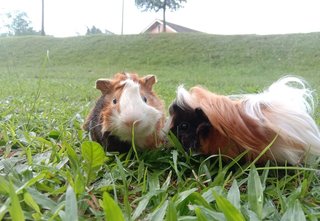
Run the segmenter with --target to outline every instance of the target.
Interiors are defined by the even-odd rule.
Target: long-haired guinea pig
[[[156,82],[156,77],[152,75],[148,75],[144,77],[140,77],[134,73],[118,73],[111,79],[98,79],[95,87],[101,91],[101,96],[97,101],[95,106],[89,114],[83,126],[84,129],[90,132],[91,139],[98,142],[108,151],[126,152],[131,148],[132,138],[132,134],[134,131],[134,142],[139,148],[146,149],[156,148],[163,141],[164,137],[162,129],[164,125],[165,118],[163,101],[159,99],[153,90],[153,86]]]
[[[186,150],[192,148],[199,152],[206,154],[221,154],[231,158],[235,158],[244,151],[248,151],[244,159],[247,161],[252,161],[267,148],[265,154],[256,162],[264,163],[268,160],[282,164],[286,162],[293,165],[304,162],[308,163],[312,158],[311,156],[320,156],[320,135],[319,130],[312,116],[314,109],[314,101],[312,90],[308,88],[306,82],[300,78],[288,76],[277,80],[266,90],[261,93],[255,94],[240,95],[228,96],[218,95],[200,87],[193,87],[189,92],[182,87],[178,87],[177,97],[171,105],[169,109],[171,123],[170,128]]]

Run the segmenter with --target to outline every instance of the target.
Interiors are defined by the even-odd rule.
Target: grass
[[[236,159],[227,163],[222,161],[220,156],[207,156],[185,153],[173,138],[171,148],[136,153],[133,149],[127,154],[104,153],[99,145],[89,140],[88,136],[80,127],[99,94],[93,87],[95,79],[102,77],[108,77],[119,71],[135,71],[142,75],[151,73],[157,75],[158,83],[155,89],[168,106],[175,96],[175,88],[182,83],[189,87],[200,84],[218,93],[246,93],[260,91],[278,78],[286,74],[302,75],[318,92],[320,88],[320,56],[319,33],[307,34],[263,36],[219,36],[199,34],[119,36],[97,36],[68,38],[34,37],[0,38],[0,220],[190,220],[320,220],[320,193],[319,164],[302,167],[241,164]],[[318,107],[316,117],[318,124],[320,119]]]

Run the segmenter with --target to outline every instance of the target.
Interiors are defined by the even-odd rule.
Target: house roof
[[[201,32],[193,29],[192,29],[179,25],[170,22],[166,22],[166,28],[168,29],[172,29],[170,30],[177,33],[186,32]],[[144,33],[154,28],[159,24],[163,25],[163,21],[158,19],[157,19],[154,21],[141,32],[142,33]]]

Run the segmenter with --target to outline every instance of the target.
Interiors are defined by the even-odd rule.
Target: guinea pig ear
[[[175,112],[176,112],[178,107],[176,103],[174,101],[169,107],[169,113],[171,117]]]
[[[174,115],[174,114],[178,115],[176,114],[181,114],[185,111],[183,110],[177,105],[176,101],[174,101],[169,107],[169,112],[170,116]]]
[[[195,111],[196,116],[200,118],[199,119],[209,122],[208,118],[205,114],[201,108],[196,108]]]
[[[148,90],[152,90],[153,85],[157,82],[157,80],[155,76],[153,75],[148,75],[144,77],[143,80],[145,86]]]
[[[99,89],[102,93],[103,94],[107,94],[111,91],[112,91],[113,88],[111,80],[107,79],[98,79],[96,82],[96,89]]]

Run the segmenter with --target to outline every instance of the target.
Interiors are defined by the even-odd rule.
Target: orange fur
[[[214,129],[210,133],[207,139],[201,141],[201,150],[207,154],[214,154],[221,153],[230,157],[234,158],[244,151],[249,149],[250,151],[247,157],[248,160],[256,158],[263,149],[269,145],[272,140],[276,137],[276,133],[270,129],[249,116],[243,111],[242,102],[237,100],[238,101],[231,100],[230,98],[212,93],[200,87],[195,87],[191,89],[190,95],[198,98],[200,108],[201,108],[208,118]]]
[[[246,157],[247,161],[253,161],[276,137],[276,139],[264,156],[262,156],[258,162],[265,162],[268,160],[274,160],[280,163],[285,162],[282,155],[283,151],[289,151],[293,153],[298,153],[301,157],[300,161],[302,161],[306,151],[306,145],[303,141],[291,138],[286,131],[278,129],[278,125],[274,122],[281,122],[282,115],[278,112],[262,104],[260,106],[264,119],[255,119],[248,115],[245,110],[245,104],[246,100],[237,99],[233,100],[226,96],[218,95],[211,92],[200,87],[195,87],[190,90],[190,94],[193,102],[194,107],[199,106],[208,118],[213,127],[208,138],[200,140],[201,144],[201,151],[206,154],[214,154],[221,153],[230,157],[234,158],[245,150],[250,150]]]

